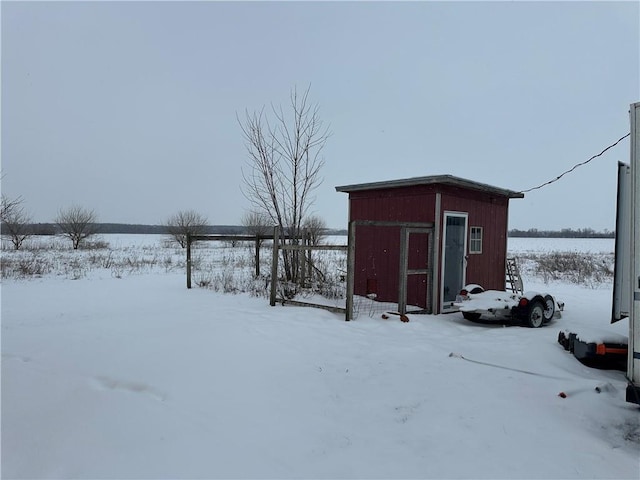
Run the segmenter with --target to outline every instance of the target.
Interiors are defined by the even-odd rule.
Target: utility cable
[[[559,180],[567,174],[572,172],[579,167],[584,165],[590,162],[596,158],[602,155],[610,149],[614,147],[624,139],[630,136],[630,132],[619,139],[614,143],[608,146],[603,150],[599,153],[593,156],[587,160],[583,162],[579,163],[575,165],[570,169],[564,172],[555,178],[540,185],[524,190],[523,190],[518,193],[525,193],[542,188]]]
[[[561,380],[569,380],[569,379],[561,377],[552,376],[526,370],[518,369],[514,368],[486,362],[475,360],[465,357],[460,354],[453,352],[449,354],[449,357],[458,358],[469,362],[492,367],[497,368],[513,371],[525,374],[537,376],[554,379]]]

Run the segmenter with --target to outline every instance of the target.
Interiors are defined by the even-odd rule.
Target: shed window
[[[470,227],[470,238],[469,253],[474,254],[482,254],[483,227]]]

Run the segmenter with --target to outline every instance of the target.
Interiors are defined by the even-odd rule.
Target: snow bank
[[[53,276],[27,281],[2,282],[2,478],[160,479],[167,478],[638,478],[640,435],[638,408],[624,401],[625,380],[622,372],[593,370],[583,366],[556,342],[558,329],[607,325],[611,291],[587,289],[573,285],[537,285],[529,280],[531,289],[552,291],[566,301],[565,317],[539,329],[473,324],[460,315],[410,315],[410,322],[360,315],[356,321],[345,323],[342,316],[318,309],[270,306],[266,299],[216,293],[205,289],[186,290],[182,272],[149,272],[117,279],[106,271],[75,280]]]

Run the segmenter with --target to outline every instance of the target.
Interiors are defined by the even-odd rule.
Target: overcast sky
[[[449,174],[518,191],[542,184],[597,153],[629,131],[628,105],[640,100],[640,15],[638,2],[413,2],[409,3],[205,2],[85,2],[17,3],[2,1],[2,193],[22,197],[36,222],[52,221],[59,209],[75,204],[94,209],[102,222],[161,223],[171,214],[191,207],[207,216],[211,224],[238,224],[249,205],[240,192],[241,168],[247,158],[236,114],[287,103],[292,88],[307,89],[332,133],[324,151],[323,183],[316,192],[315,212],[332,228],[347,227],[348,195],[336,192],[334,186],[430,175]],[[616,162],[629,162],[629,139],[556,183],[511,201],[510,228],[575,228],[614,229]]]

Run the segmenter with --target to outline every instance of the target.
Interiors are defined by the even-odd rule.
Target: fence
[[[273,237],[273,248],[271,278],[270,299],[270,305],[273,306],[277,303],[320,308],[336,312],[344,313],[348,312],[345,308],[336,306],[297,300],[293,298],[285,298],[284,291],[278,298],[278,288],[279,280],[278,275],[279,267],[280,251],[292,251],[303,252],[299,266],[301,275],[300,273],[298,280],[298,284],[304,286],[307,281],[311,281],[314,273],[314,264],[311,253],[314,251],[347,251],[348,246],[342,245],[311,245],[307,235],[303,236],[303,242],[299,245],[284,245],[280,244],[279,234],[276,228]],[[348,278],[348,269],[346,275]]]
[[[232,241],[255,242],[255,273],[256,277],[260,277],[260,247],[263,240],[271,240],[275,237],[272,235],[192,235],[188,234],[186,244],[186,281],[188,289],[192,288],[192,243],[198,241]]]
[[[187,288],[191,288],[192,261],[191,250],[194,241],[239,241],[255,243],[256,278],[260,276],[260,245],[265,240],[272,240],[272,257],[270,277],[270,285],[266,285],[271,307],[278,303],[319,308],[345,314],[345,320],[349,321],[366,312],[371,316],[388,312],[407,313],[407,297],[415,298],[415,292],[419,292],[421,298],[427,298],[429,303],[417,309],[411,304],[411,311],[431,311],[430,296],[427,289],[431,289],[433,275],[432,224],[364,221],[351,221],[349,227],[348,245],[312,245],[308,235],[299,237],[287,236],[283,239],[295,239],[294,244],[284,244],[277,228],[272,235],[187,235]],[[346,259],[341,256],[339,261],[347,263],[337,276],[342,277],[338,286],[336,276],[326,275],[328,268],[336,272],[338,267],[330,262],[323,265],[324,271],[315,266],[320,262],[312,256],[316,251],[331,251],[346,252]],[[384,262],[380,252],[385,252],[386,260],[392,268],[380,264],[372,274],[379,279],[370,287],[368,277],[365,287],[362,275],[356,276],[356,254],[377,263]],[[281,252],[296,252],[302,255],[293,256],[294,274],[282,275],[280,271]],[[377,238],[378,243],[373,250],[369,242],[370,238]],[[336,297],[341,300],[340,305],[335,302]],[[359,268],[363,268],[362,259]]]

